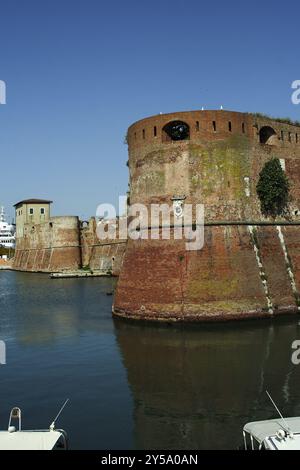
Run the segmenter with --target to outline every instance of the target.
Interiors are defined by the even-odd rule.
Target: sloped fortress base
[[[158,240],[138,242],[129,241],[121,275],[119,279],[113,314],[124,317],[138,319],[168,321],[210,321],[238,319],[257,317],[271,317],[276,314],[293,313],[299,312],[299,297],[297,288],[300,284],[300,226],[255,226],[235,225],[205,227],[205,243],[203,249],[198,251],[186,251],[184,242],[178,241],[162,242]]]

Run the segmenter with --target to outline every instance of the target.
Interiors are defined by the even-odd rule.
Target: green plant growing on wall
[[[249,114],[257,118],[264,119],[272,120],[281,123],[291,125],[300,126],[300,121],[289,119],[291,118],[283,118],[273,117],[266,114],[260,113],[251,113]]]
[[[289,190],[290,188],[289,181],[281,166],[278,158],[271,158],[264,166],[259,175],[259,180],[257,184],[256,189],[259,199],[260,199],[261,211],[264,216],[275,218],[279,216],[288,216]]]

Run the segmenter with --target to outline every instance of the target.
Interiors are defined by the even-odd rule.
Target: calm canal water
[[[265,394],[265,389],[269,390],[285,415],[300,415],[300,367],[291,363],[291,343],[300,337],[299,319],[295,317],[274,322],[266,321],[182,327],[133,324],[111,318],[112,297],[106,294],[114,289],[115,279],[80,279],[50,280],[47,275],[9,272],[0,271],[0,339],[5,340],[7,347],[7,364],[0,367],[0,430],[7,426],[9,411],[15,405],[22,407],[24,428],[43,428],[48,426],[65,399],[70,397],[70,402],[57,424],[67,430],[72,449],[235,449],[241,444],[241,428],[246,421],[277,417]]]

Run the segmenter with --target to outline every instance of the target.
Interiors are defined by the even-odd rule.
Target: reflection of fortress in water
[[[247,325],[237,325],[234,329],[224,326],[209,328],[186,328],[186,329],[147,327],[115,321],[117,339],[128,375],[129,385],[133,393],[134,405],[135,447],[143,449],[177,449],[213,449],[237,448],[241,443],[241,428],[247,421],[276,417],[276,413],[266,398],[265,392],[266,388],[271,392],[285,415],[300,415],[300,402],[295,395],[300,385],[300,369],[291,364],[291,343],[300,334],[298,324],[260,324],[259,328],[251,322]]]

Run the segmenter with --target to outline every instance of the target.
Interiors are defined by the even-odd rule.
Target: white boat
[[[55,422],[66,403],[66,401],[58,415],[48,429],[36,430],[22,430],[21,419],[21,412],[20,408],[16,407],[13,408],[10,413],[8,428],[6,431],[0,431],[0,450],[64,450],[68,449],[68,441],[66,432],[61,429],[55,429]],[[12,423],[17,420],[18,424],[17,428]]]
[[[6,219],[5,210],[4,212],[4,207],[1,207],[0,214],[0,247],[11,248],[15,248],[15,227],[13,224],[9,224]]]
[[[274,419],[262,421],[251,422],[246,424],[243,429],[244,445],[245,450],[300,450],[300,417],[292,417],[290,418],[285,418],[284,423],[279,419]]]
[[[269,393],[266,392],[279,415],[279,418],[267,420],[251,422],[246,424],[243,429],[244,446],[245,450],[300,450],[300,417],[294,417],[284,418]]]

